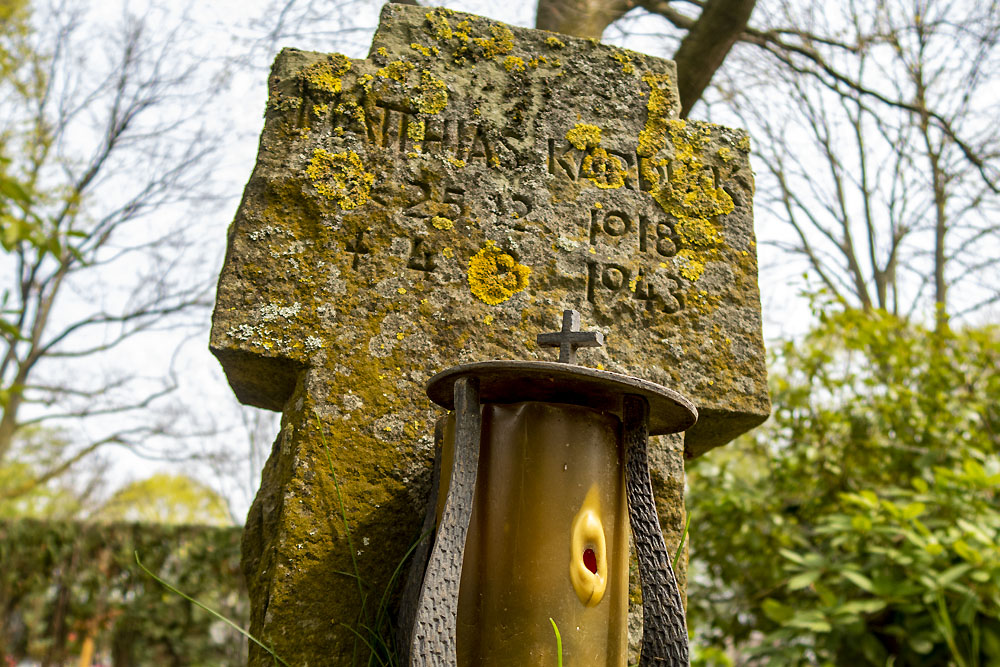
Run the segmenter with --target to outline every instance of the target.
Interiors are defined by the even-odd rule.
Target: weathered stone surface
[[[253,604],[253,629],[293,665],[345,664],[355,638],[341,623],[353,626],[362,604],[355,580],[334,572],[359,570],[372,589],[365,607],[369,613],[417,532],[425,500],[435,411],[422,393],[427,377],[454,364],[495,358],[552,360],[555,352],[536,347],[535,334],[558,327],[564,308],[581,310],[586,328],[604,331],[607,347],[579,350],[580,363],[639,376],[675,389],[695,399],[702,419],[684,440],[686,456],[698,455],[764,420],[768,410],[751,210],[752,184],[745,133],[678,119],[673,63],[584,40],[518,28],[448,11],[388,4],[367,61],[285,49],[275,61],[258,161],[232,227],[213,320],[211,344],[241,402],[284,412],[282,427],[245,529],[244,562]],[[677,439],[652,442],[653,487],[668,540],[683,527],[683,467]],[[351,545],[347,539],[331,466],[343,498]]]

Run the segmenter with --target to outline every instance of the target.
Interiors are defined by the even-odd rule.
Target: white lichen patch
[[[245,323],[227,329],[226,335],[232,338],[243,341],[250,341],[256,334],[256,327]]]
[[[248,233],[249,240],[258,241],[273,235],[283,235],[288,234],[286,230],[270,225],[265,226]]]
[[[345,411],[350,412],[356,411],[364,407],[364,401],[358,396],[349,391],[348,393],[341,397],[341,403]]]
[[[379,333],[371,337],[368,344],[368,351],[371,356],[378,358],[388,357],[398,345],[407,338],[407,334],[412,330],[412,326],[404,316],[399,314],[389,314],[381,321]]]
[[[298,301],[289,306],[280,306],[274,303],[265,304],[260,307],[259,312],[261,321],[266,322],[271,322],[280,318],[287,320],[296,316],[301,310],[301,305]]]
[[[347,287],[347,282],[340,277],[341,275],[340,269],[336,266],[330,266],[326,283],[327,288],[329,292],[335,295],[345,294]]]
[[[580,242],[560,235],[557,241],[559,248],[565,251],[572,251],[577,249],[581,246]]]

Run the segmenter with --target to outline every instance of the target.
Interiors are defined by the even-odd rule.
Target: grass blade
[[[173,593],[181,597],[214,616],[228,625],[269,653],[275,660],[285,667],[291,667],[268,646],[264,644],[248,632],[223,615],[182,592],[152,572],[142,564],[137,551],[134,554],[137,565],[144,572],[160,584]]]
[[[691,514],[688,512],[684,528],[681,537],[677,550],[673,559],[672,566],[675,571],[676,571],[680,557],[682,553],[689,528],[691,520]]]
[[[554,620],[550,617],[549,619],[554,631],[556,637],[557,655],[557,667],[562,667],[563,663],[563,653],[561,636],[557,626]]]

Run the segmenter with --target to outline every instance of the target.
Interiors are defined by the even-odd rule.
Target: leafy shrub
[[[995,327],[933,332],[879,312],[845,311],[826,316],[804,340],[786,343],[776,353],[771,377],[774,414],[767,426],[691,466],[689,505],[692,515],[690,613],[702,664],[1000,665],[1000,512],[996,491],[1000,482],[1000,405],[1000,331]]]
[[[176,527],[138,524],[92,524],[30,520],[0,521],[0,657],[46,664],[67,664],[71,656],[80,656],[89,640],[98,663],[127,667],[133,665],[226,665],[246,663],[246,641],[235,631],[178,596],[173,595],[136,567],[135,552],[141,554],[144,565],[244,626],[250,613],[239,565],[241,528]]]

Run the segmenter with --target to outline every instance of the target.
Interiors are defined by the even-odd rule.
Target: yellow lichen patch
[[[693,282],[698,280],[704,272],[705,266],[695,251],[689,249],[685,249],[678,252],[677,257],[680,260],[678,269],[681,276]]]
[[[504,62],[504,67],[509,72],[514,71],[525,72],[525,64],[523,59],[517,56],[507,56]]]
[[[709,139],[710,127],[706,124],[694,124],[690,126],[683,121],[672,120],[667,122],[675,153],[669,183],[654,191],[653,196],[664,209],[679,220],[679,229],[687,220],[688,226],[701,228],[708,224],[709,218],[730,213],[734,208],[734,201],[722,187],[716,187],[713,170],[699,159],[699,152]]]
[[[599,146],[601,141],[601,129],[594,125],[578,123],[566,133],[566,139],[572,145],[579,150],[585,150],[589,148],[595,148]]]
[[[449,218],[441,216],[433,216],[430,220],[431,225],[437,229],[445,231],[450,230],[454,227],[454,222]]]
[[[340,92],[342,87],[341,76],[351,69],[351,60],[340,54],[332,54],[323,61],[312,65],[304,69],[298,74],[299,78],[307,83],[310,87],[323,92],[336,94]]]
[[[454,50],[454,60],[458,63],[464,62],[467,58],[474,61],[483,58],[492,58],[510,53],[514,46],[513,33],[505,26],[501,24],[489,23],[488,36],[482,29],[485,19],[474,18],[462,20],[452,27],[448,19],[454,12],[447,10],[435,9],[425,14],[428,22],[431,35],[440,42],[447,42]]]
[[[471,293],[488,305],[496,305],[507,301],[515,294],[527,288],[531,268],[517,263],[509,254],[504,253],[491,241],[487,241],[486,245],[469,260],[468,277]]]
[[[446,157],[445,160],[452,165],[458,168],[463,168],[466,166],[466,162],[463,160],[450,157]]]
[[[686,304],[702,315],[707,315],[714,311],[723,299],[722,295],[715,293],[711,293],[705,290],[695,292],[692,290],[686,296]]]
[[[410,48],[417,51],[426,57],[430,57],[432,53],[429,48],[417,43],[411,43]]]
[[[365,125],[366,116],[363,108],[354,101],[352,100],[347,100],[337,105],[334,110],[336,114],[349,116],[361,125]]]
[[[418,93],[411,100],[421,113],[434,114],[438,113],[446,107],[448,99],[447,85],[443,80],[436,78],[429,70],[424,70],[421,74],[421,81],[418,87]]]
[[[452,31],[446,16],[451,14],[451,10],[446,10],[438,9],[425,14],[435,37],[439,40],[447,40],[452,38]]]
[[[642,76],[642,81],[651,87],[647,104],[647,118],[645,126],[639,135],[637,152],[640,157],[652,158],[666,146],[667,139],[666,130],[666,124],[670,114],[674,107],[670,93],[670,79],[667,75],[647,73]]]
[[[581,171],[583,175],[600,188],[613,189],[622,187],[625,183],[627,172],[617,157],[609,155],[607,151],[599,146],[601,141],[601,130],[597,126],[579,123],[566,133],[567,140],[577,149],[588,151],[581,165]]]
[[[718,157],[724,162],[726,163],[730,162],[733,158],[731,150],[727,147],[720,147],[717,152]]]
[[[677,233],[684,245],[690,247],[708,248],[720,243],[722,239],[719,233],[711,222],[705,218],[684,216],[683,218],[679,217],[675,227]]]
[[[623,168],[621,162],[617,157],[609,155],[605,149],[598,147],[593,149],[584,158],[581,169],[583,175],[600,188],[607,189],[615,189],[624,186],[627,170]]]
[[[402,60],[398,60],[390,63],[376,71],[376,77],[391,79],[405,84],[406,75],[416,67],[413,64]]]
[[[553,36],[546,39],[546,44],[550,47],[556,49],[560,49],[565,47],[565,43]]]
[[[379,47],[376,52],[377,55],[383,57],[388,57],[389,55],[385,47]]]
[[[658,87],[647,81],[651,87],[649,111],[646,127],[640,135],[640,174],[651,186],[651,195],[662,209],[676,218],[676,228],[684,246],[688,248],[709,248],[723,241],[711,219],[730,213],[735,207],[732,198],[723,188],[717,187],[714,170],[699,158],[711,138],[711,126],[703,123],[688,124],[682,120],[669,119],[653,113],[654,98],[658,96]],[[656,168],[668,163],[664,158],[654,159],[654,155],[665,146],[668,134],[674,150],[668,182],[662,183]],[[704,269],[692,254],[681,274],[695,281]],[[662,110],[660,101],[655,105]]]
[[[537,56],[529,59],[528,65],[533,68],[537,68],[541,64],[547,63],[547,60],[545,56]]]
[[[329,109],[329,105],[324,103],[320,105],[314,105],[312,111],[316,116],[320,116],[326,113]]]
[[[407,136],[415,142],[419,142],[423,140],[425,136],[425,123],[422,119],[418,121],[411,121],[407,126]]]
[[[318,193],[322,196],[334,202],[344,210],[357,208],[368,201],[371,187],[374,180],[374,175],[366,172],[359,156],[351,150],[334,155],[323,149],[316,149],[306,169],[306,173]]]
[[[632,74],[634,71],[634,67],[631,63],[631,57],[626,53],[622,51],[616,51],[609,54],[610,58],[618,62],[622,65],[622,69],[625,74]]]
[[[491,58],[508,53],[512,50],[514,45],[513,34],[506,26],[499,24],[494,24],[490,26],[491,37],[487,38],[473,38],[472,42],[482,49],[482,55],[487,58]]]
[[[751,145],[749,135],[745,134],[738,140],[736,147],[740,150],[747,153],[751,152]]]

